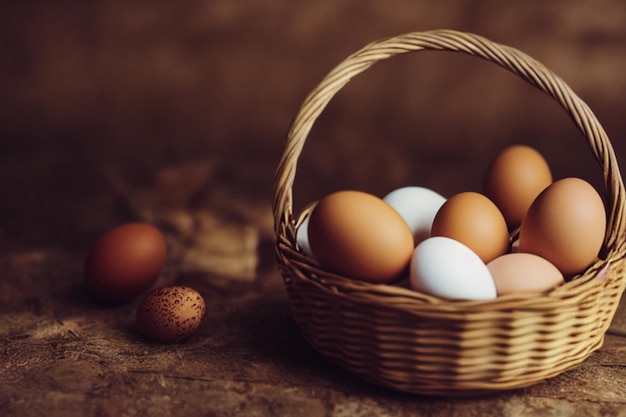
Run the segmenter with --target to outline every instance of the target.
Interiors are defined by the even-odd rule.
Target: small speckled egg
[[[206,307],[203,297],[194,289],[183,286],[168,286],[153,291],[146,295],[139,305],[136,314],[137,330],[147,338],[162,342],[176,342],[187,338],[199,328],[205,313]]]
[[[95,241],[87,256],[84,267],[84,278],[87,288],[100,299],[111,302],[126,302],[146,292],[156,281],[167,260],[167,246],[165,238],[159,229],[147,223],[128,223],[116,227],[106,232]]]

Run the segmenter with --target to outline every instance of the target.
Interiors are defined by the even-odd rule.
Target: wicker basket
[[[612,146],[604,130],[586,104],[577,97],[564,82],[541,64],[516,49],[494,43],[480,36],[447,30],[411,33],[371,43],[347,58],[326,76],[305,100],[293,122],[276,171],[274,209],[277,261],[286,287],[293,316],[308,341],[328,359],[366,380],[403,392],[440,395],[463,395],[524,387],[557,375],[580,363],[601,346],[626,284],[624,269],[625,248],[624,187]],[[603,169],[608,213],[606,237],[600,259],[573,280],[543,295],[506,295],[490,301],[451,301],[418,293],[405,288],[360,282],[325,271],[301,252],[296,243],[296,228],[307,214],[293,215],[292,189],[298,157],[314,122],[334,95],[352,78],[378,61],[403,53],[421,50],[438,50],[460,52],[485,59],[507,69],[549,95],[567,112],[589,144],[592,151]]]

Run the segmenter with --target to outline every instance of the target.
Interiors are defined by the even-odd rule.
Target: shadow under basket
[[[274,212],[277,262],[285,284],[292,313],[310,344],[330,361],[371,382],[402,392],[432,395],[467,395],[524,387],[555,376],[580,363],[601,346],[625,287],[624,262],[625,248],[624,187],[612,146],[604,130],[588,107],[561,79],[535,60],[516,49],[495,43],[476,35],[448,30],[410,33],[374,42],[348,57],[330,72],[306,98],[293,122],[276,171],[274,194]],[[505,68],[553,98],[568,114],[583,135],[603,169],[607,206],[607,230],[601,256],[585,271],[570,281],[546,293],[538,295],[511,294],[487,301],[462,301],[441,299],[397,286],[361,282],[326,271],[302,253],[296,242],[296,230],[306,213],[294,217],[292,191],[298,158],[313,124],[333,96],[354,77],[377,62],[398,54],[423,50],[434,50],[458,52],[481,58]]]

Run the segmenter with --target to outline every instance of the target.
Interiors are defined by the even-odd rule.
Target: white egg
[[[413,234],[415,246],[430,236],[431,228],[435,215],[446,200],[444,197],[434,191],[427,188],[414,186],[409,186],[396,189],[385,196],[383,200],[393,207],[404,219],[409,226]]]
[[[310,216],[306,216],[302,222],[299,226],[296,232],[296,241],[302,252],[308,257],[312,259],[315,259],[309,243],[308,234],[308,228],[309,220]]]
[[[415,290],[444,298],[472,300],[486,300],[493,299],[497,296],[495,283],[487,267],[477,254],[460,242],[446,237],[433,237],[425,240],[416,247],[410,265],[410,278],[411,288]]]

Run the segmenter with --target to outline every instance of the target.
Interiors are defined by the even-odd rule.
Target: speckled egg
[[[183,286],[168,286],[153,291],[146,295],[139,305],[136,314],[137,330],[147,338],[162,342],[177,342],[190,336],[199,328],[206,310],[205,300],[195,289]]]

